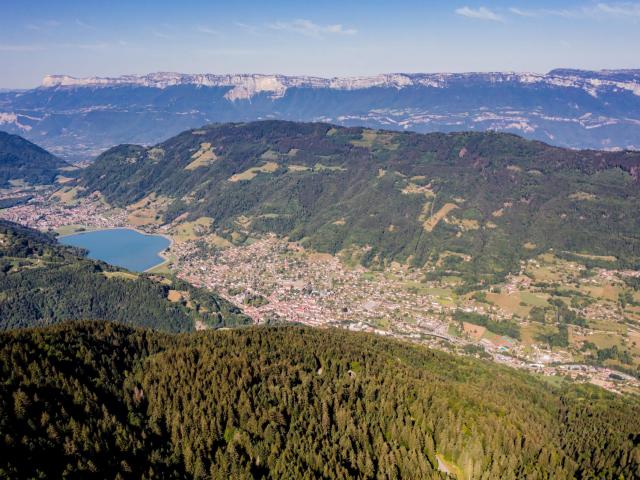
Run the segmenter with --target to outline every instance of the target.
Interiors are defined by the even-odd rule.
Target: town
[[[427,280],[428,267],[416,268],[396,263],[380,271],[352,264],[345,258],[306,250],[298,244],[272,235],[255,238],[246,245],[232,245],[212,233],[207,223],[191,225],[187,234],[179,223],[163,225],[152,223],[131,225],[131,211],[112,208],[96,194],[83,199],[61,198],[40,194],[23,203],[0,211],[0,217],[42,230],[65,234],[86,230],[120,227],[134,227],[148,233],[164,233],[175,240],[164,255],[169,262],[153,271],[170,273],[195,285],[218,291],[224,297],[237,304],[258,323],[292,322],[319,327],[336,327],[369,332],[414,342],[460,354],[472,355],[552,378],[594,383],[614,392],[638,391],[640,384],[635,376],[612,365],[595,365],[580,353],[579,347],[600,340],[605,345],[618,344],[637,350],[640,340],[640,330],[633,319],[640,317],[640,309],[633,305],[623,314],[617,301],[617,286],[624,276],[637,276],[638,272],[622,272],[596,268],[592,276],[581,278],[584,291],[601,294],[601,298],[587,302],[580,310],[591,327],[572,325],[569,332],[571,342],[562,348],[552,347],[539,338],[546,327],[531,321],[531,311],[537,306],[548,305],[549,295],[533,283],[541,278],[561,285],[576,281],[584,267],[550,258],[533,259],[523,263],[520,274],[509,276],[506,283],[479,294],[456,294],[454,280]],[[490,318],[496,322],[518,322],[521,339],[491,332],[487,327],[465,320],[464,314]]]

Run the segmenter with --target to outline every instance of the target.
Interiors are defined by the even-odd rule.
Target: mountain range
[[[123,145],[109,149],[65,187],[81,196],[99,192],[112,206],[136,208],[152,227],[184,221],[205,221],[211,225],[211,232],[237,244],[268,232],[286,236],[318,251],[346,254],[368,266],[382,266],[393,260],[421,266],[428,261],[438,262],[445,271],[456,272],[470,282],[492,281],[518,269],[520,260],[533,257],[552,248],[564,253],[615,256],[617,266],[635,268],[640,260],[638,201],[639,203],[640,152],[608,152],[567,150],[505,133],[444,133],[421,134],[334,126],[329,124],[266,121],[243,124],[213,125],[187,131],[153,147]]]
[[[303,76],[248,74],[231,75],[160,73],[139,76],[76,78],[63,75],[51,75],[44,78],[41,87],[24,91],[0,92],[0,128],[37,142],[56,154],[70,160],[88,160],[114,144],[123,143],[153,144],[186,129],[213,122],[246,121],[275,118],[297,121],[322,121],[343,125],[429,132],[435,131],[494,130],[510,132],[568,148],[629,149],[639,148],[637,140],[640,134],[640,70],[589,71],[558,69],[545,74],[521,73],[484,73],[388,74],[366,77],[326,78]]]

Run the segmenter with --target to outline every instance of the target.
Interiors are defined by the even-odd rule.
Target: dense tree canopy
[[[640,405],[636,398],[618,398],[597,388],[574,387],[556,391],[527,374],[467,358],[458,357],[370,335],[295,327],[260,327],[175,336],[125,327],[115,323],[77,323],[0,334],[0,477],[141,478],[446,478],[438,467],[440,461],[465,478],[596,479],[636,478],[640,473]]]
[[[201,321],[206,325],[213,327],[247,324],[252,321],[237,308],[214,293],[193,287],[185,282],[153,275],[133,274],[104,263],[87,259],[82,251],[57,244],[53,237],[6,221],[0,221],[0,330],[22,327],[46,325],[67,320],[111,320],[133,325],[176,332],[193,330],[195,321]],[[180,292],[179,301],[170,301],[170,291]]]
[[[45,150],[17,135],[13,135],[0,131],[0,187],[10,186],[10,182],[19,180],[31,184],[52,184],[60,173],[60,168],[70,166],[65,162]]]

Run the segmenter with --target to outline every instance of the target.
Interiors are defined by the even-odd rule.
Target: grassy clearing
[[[260,173],[272,173],[276,171],[279,167],[278,163],[274,162],[266,162],[265,164],[257,167],[253,167],[241,173],[236,174],[229,178],[229,182],[249,181],[256,177]]]
[[[568,252],[571,253],[577,256],[587,259],[596,260],[600,260],[604,261],[613,262],[617,261],[617,257],[608,255],[603,256],[597,255],[593,255],[581,253],[573,252]]]
[[[158,274],[168,274],[172,273],[170,267],[170,266],[173,261],[172,259],[168,259],[170,260],[166,261],[147,271],[147,273]]]
[[[341,166],[330,166],[324,165],[320,163],[316,163],[314,166],[314,171],[318,172],[325,171],[346,171],[347,169]]]
[[[542,265],[538,267],[529,268],[528,271],[533,277],[535,281],[540,282],[559,282],[562,278],[559,272],[555,270],[548,265]]]
[[[377,318],[370,321],[370,323],[376,328],[387,331],[391,328],[391,323],[389,319],[383,318]]]
[[[372,130],[364,130],[362,133],[361,138],[350,142],[353,146],[364,148],[381,147],[390,150],[396,150],[399,145],[393,142],[395,135],[391,133]]]
[[[192,162],[188,164],[185,168],[187,170],[194,170],[200,167],[204,167],[210,165],[219,159],[211,145],[211,143],[205,142],[200,144],[200,149],[192,155]]]
[[[206,241],[210,244],[220,248],[227,248],[233,246],[233,244],[229,241],[224,238],[219,236],[215,234],[211,234],[206,237]]]
[[[592,320],[588,323],[592,329],[598,331],[618,333],[619,334],[626,332],[627,328],[624,324],[613,321],[607,320]]]
[[[476,325],[465,322],[463,322],[463,330],[466,335],[475,340],[480,340],[486,332],[486,327]]]
[[[73,205],[77,203],[77,194],[85,189],[81,187],[64,187],[57,191],[52,194],[52,198],[55,199],[64,204]]]
[[[7,182],[13,187],[27,187],[31,185],[23,179],[11,179]]]
[[[622,288],[608,284],[597,286],[583,286],[579,289],[593,297],[600,298],[611,301],[617,301],[620,293],[622,292]]]
[[[438,462],[438,470],[439,470],[452,476],[458,480],[462,480],[465,478],[463,470],[454,462],[446,457],[441,453],[437,453],[436,458]]]
[[[55,232],[62,236],[69,235],[82,232],[89,230],[85,226],[77,224],[73,224],[71,225],[67,225],[56,228]]]
[[[63,185],[68,183],[74,180],[74,178],[68,177],[66,177],[62,175],[58,175],[55,180],[56,183],[63,184]]]
[[[596,196],[590,193],[580,191],[570,194],[568,197],[569,199],[574,200],[588,201],[592,201],[596,199]]]
[[[162,222],[158,216],[158,212],[154,210],[146,210],[144,211],[137,211],[132,213],[128,215],[127,220],[130,224],[138,227],[153,224],[158,224]]]
[[[128,206],[127,209],[129,213],[127,219],[133,226],[158,225],[162,223],[162,214],[166,209],[171,200],[169,197],[159,196],[152,192],[150,195]]]
[[[419,185],[410,181],[402,190],[402,194],[423,194],[427,198],[434,198],[435,194],[429,185]]]
[[[103,272],[103,275],[107,278],[111,279],[114,278],[130,280],[136,280],[138,277],[138,275],[128,272]]]
[[[539,341],[536,340],[536,337],[545,331],[544,325],[533,323],[528,323],[530,324],[520,326],[521,337],[521,341],[524,345],[528,345],[539,344]]]
[[[189,240],[194,240],[207,234],[213,224],[213,219],[209,217],[200,217],[194,221],[181,223],[172,228],[171,233],[172,238],[177,242],[183,242]]]
[[[425,221],[423,225],[426,231],[431,232],[436,227],[439,222],[443,219],[453,210],[458,208],[458,206],[452,203],[446,203],[439,210]]]
[[[520,300],[528,305],[541,307],[545,307],[549,306],[548,301],[547,303],[546,295],[544,296],[532,293],[533,292],[522,291],[524,292],[520,292]]]
[[[263,160],[268,161],[274,161],[279,159],[279,155],[276,151],[270,150],[268,150],[262,154],[260,158]]]
[[[164,149],[163,149],[159,147],[156,147],[152,148],[147,151],[147,155],[149,159],[155,162],[157,162],[164,158],[165,153]]]
[[[586,341],[594,343],[599,349],[609,348],[615,345],[620,346],[620,336],[616,333],[594,333],[590,335],[578,335],[572,333],[570,339],[572,343],[576,345],[582,341]]]
[[[168,293],[167,298],[169,301],[174,303],[181,302],[185,297],[186,292],[170,289]]]
[[[521,305],[522,300],[519,292],[509,294],[505,292],[499,293],[487,293],[487,299],[507,313],[518,315],[523,317],[527,316],[531,309],[531,305]]]
[[[457,225],[463,231],[478,230],[480,227],[480,223],[476,220],[469,219],[465,219],[451,218],[450,221],[453,224]]]
[[[303,165],[298,165],[292,164],[287,166],[288,173],[289,172],[298,172],[309,171],[310,169],[311,168]]]

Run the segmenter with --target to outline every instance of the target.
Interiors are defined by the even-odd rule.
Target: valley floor
[[[461,279],[451,276],[429,281],[430,266],[418,269],[394,263],[383,271],[370,270],[351,262],[350,256],[338,257],[306,251],[300,245],[272,236],[254,239],[239,247],[208,232],[205,223],[160,225],[132,221],[137,218],[130,211],[109,208],[98,196],[78,201],[71,191],[67,197],[53,202],[44,194],[36,194],[30,202],[0,211],[0,217],[43,230],[54,230],[63,235],[86,228],[132,227],[153,233],[165,233],[175,241],[167,254],[169,262],[157,270],[171,272],[195,285],[214,289],[229,300],[239,305],[258,323],[297,322],[314,326],[336,326],[400,338],[459,353],[479,356],[544,375],[551,383],[572,380],[594,383],[614,392],[640,392],[637,376],[640,356],[640,293],[627,289],[625,279],[640,277],[640,272],[627,272],[595,268],[590,269],[548,253],[522,264],[521,271],[502,284],[483,291],[456,293]],[[569,325],[563,332],[553,317],[553,307],[559,299],[571,305],[573,311],[586,320],[586,325]],[[519,339],[505,335],[491,326],[515,324]],[[491,325],[480,325],[473,319],[491,319]]]

